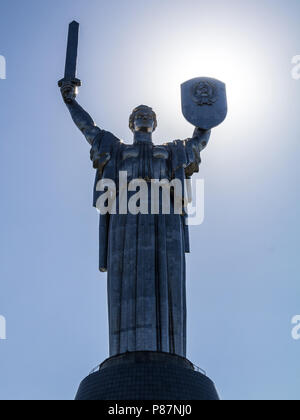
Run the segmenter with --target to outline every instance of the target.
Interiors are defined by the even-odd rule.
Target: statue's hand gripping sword
[[[58,86],[61,87],[66,83],[70,83],[77,87],[81,86],[81,81],[76,78],[77,57],[78,51],[79,25],[79,22],[74,21],[69,24],[68,41],[66,59],[65,70],[65,74],[63,79],[58,82]]]

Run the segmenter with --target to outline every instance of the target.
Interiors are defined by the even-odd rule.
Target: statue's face
[[[145,109],[141,109],[137,111],[137,112],[134,119],[134,131],[136,131],[153,132],[154,130],[155,123],[154,119],[153,114],[150,110]]]

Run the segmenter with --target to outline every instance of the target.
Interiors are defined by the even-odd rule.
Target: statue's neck
[[[135,131],[134,134],[134,143],[147,143],[152,144],[152,133],[150,132],[139,131]]]

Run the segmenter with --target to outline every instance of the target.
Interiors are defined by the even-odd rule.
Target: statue
[[[190,252],[188,227],[185,213],[177,214],[171,211],[170,214],[101,214],[99,231],[100,243],[99,268],[101,272],[107,272],[110,346],[110,357],[128,352],[149,351],[170,353],[186,357],[186,268],[185,253]],[[73,34],[69,33],[69,44],[65,78],[59,82],[62,96],[74,122],[83,134],[91,147],[91,159],[96,170],[96,178],[94,192],[94,203],[95,207],[101,193],[97,188],[98,181],[104,178],[111,179],[118,185],[120,172],[128,172],[128,182],[134,179],[141,179],[150,184],[152,180],[167,180],[178,179],[183,182],[199,170],[201,151],[207,146],[211,133],[210,129],[223,121],[227,112],[226,104],[225,85],[213,79],[201,78],[192,80],[182,86],[183,114],[196,125],[193,136],[185,140],[176,140],[166,144],[157,146],[153,144],[152,135],[157,126],[157,116],[150,106],[141,105],[135,108],[129,118],[129,126],[133,134],[133,145],[125,144],[111,133],[97,126],[91,117],[76,101],[80,81],[75,78],[74,59],[76,65],[78,28],[73,24]],[[170,209],[174,211],[174,198]],[[117,188],[117,201],[119,193]]]

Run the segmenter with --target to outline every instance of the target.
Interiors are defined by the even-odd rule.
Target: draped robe
[[[103,272],[107,271],[108,282],[109,333],[110,341],[110,356],[136,351],[154,351],[171,353],[186,357],[186,276],[185,253],[189,252],[189,235],[185,214],[174,214],[171,210],[171,214],[112,214],[100,215],[99,240],[100,244],[99,269]],[[178,140],[157,147],[151,143],[141,143],[137,142],[132,145],[126,145],[109,132],[103,130],[94,140],[91,151],[91,159],[97,171],[94,190],[94,207],[101,193],[97,189],[98,181],[104,178],[114,180],[118,189],[119,171],[127,171],[128,181],[141,178],[148,182],[152,179],[160,180],[165,179],[171,180],[175,178],[183,181],[199,170],[200,152],[205,146],[203,139],[196,130],[193,138],[182,141]],[[170,209],[175,209],[173,200]]]

